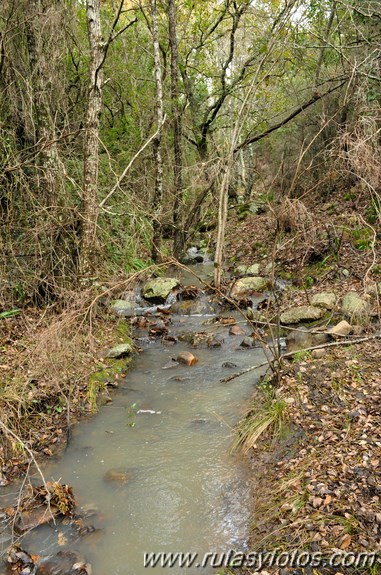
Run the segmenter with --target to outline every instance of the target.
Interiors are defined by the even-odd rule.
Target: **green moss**
[[[374,275],[381,275],[381,264],[377,264],[373,266],[371,272]]]
[[[106,390],[107,383],[114,381],[116,379],[116,375],[123,373],[127,371],[132,360],[133,359],[128,357],[126,358],[105,360],[106,363],[100,363],[97,370],[90,375],[87,390],[87,398],[90,406],[90,410],[94,412],[98,410],[98,398],[100,393]]]
[[[351,233],[352,241],[354,248],[358,250],[363,251],[370,249],[372,245],[373,239],[373,232],[370,228],[366,227],[359,227],[352,230]]]
[[[133,345],[132,339],[131,338],[131,334],[130,325],[123,319],[119,319],[116,325],[116,333],[118,337],[121,341],[123,343],[127,343],[131,345]]]

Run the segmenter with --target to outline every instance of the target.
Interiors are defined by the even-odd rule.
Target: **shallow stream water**
[[[113,397],[112,403],[101,408],[97,416],[75,427],[70,445],[63,455],[45,468],[45,479],[59,480],[72,486],[79,506],[97,509],[99,516],[94,516],[94,526],[101,528],[79,540],[70,547],[81,553],[92,565],[93,575],[142,575],[148,572],[180,574],[215,573],[213,568],[143,568],[143,554],[151,552],[198,552],[200,560],[205,552],[225,552],[233,548],[242,551],[246,548],[250,519],[250,492],[246,465],[238,455],[231,454],[230,449],[235,425],[246,409],[255,384],[262,370],[255,371],[227,383],[220,383],[221,378],[264,360],[260,348],[243,349],[238,347],[244,336],[229,336],[229,326],[205,325],[206,316],[173,316],[169,334],[207,331],[223,334],[223,345],[218,348],[192,348],[189,343],[179,342],[174,346],[166,347],[158,340],[144,346]],[[24,547],[43,554],[50,554],[58,550],[58,534],[62,528],[40,527],[30,534]],[[170,359],[186,349],[198,357],[198,363],[191,367],[180,365],[170,369],[163,369]],[[132,479],[125,483],[104,481],[105,472],[113,468],[127,469]],[[182,277],[183,284],[196,283],[193,277]],[[222,366],[229,361],[238,365],[235,369]]]

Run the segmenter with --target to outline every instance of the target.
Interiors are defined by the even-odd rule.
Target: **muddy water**
[[[225,384],[220,383],[220,379],[233,372],[232,368],[223,367],[223,362],[234,362],[239,370],[264,360],[260,349],[238,349],[242,337],[228,336],[229,326],[204,325],[206,317],[178,316],[172,318],[171,334],[206,331],[223,334],[224,342],[220,348],[193,349],[188,343],[180,342],[172,347],[165,347],[158,341],[146,345],[113,398],[113,403],[102,408],[95,418],[76,427],[69,447],[63,456],[45,470],[46,477],[72,485],[78,502],[86,508],[95,508],[99,511],[92,521],[100,530],[85,537],[71,547],[82,553],[93,566],[93,575],[141,575],[147,571],[143,566],[143,553],[152,551],[191,552],[226,551],[232,548],[243,550],[248,536],[250,496],[245,467],[239,457],[230,453],[233,428],[245,408],[259,374],[254,372]],[[57,551],[58,530],[43,527],[32,532],[27,547],[44,553]],[[170,369],[163,369],[170,359],[183,350],[192,351],[200,361],[193,367],[181,365]],[[113,467],[128,471],[128,482],[122,483],[105,481],[104,474]],[[212,568],[157,568],[148,571],[166,573],[214,573]],[[193,278],[186,278],[189,283],[195,283]]]

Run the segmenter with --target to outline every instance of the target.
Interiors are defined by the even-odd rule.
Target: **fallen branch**
[[[266,365],[274,363],[276,361],[281,361],[282,359],[291,357],[295,355],[295,353],[312,351],[318,349],[322,349],[330,347],[334,347],[344,345],[350,345],[357,344],[377,339],[381,339],[381,334],[377,334],[375,335],[362,338],[354,340],[349,340],[333,342],[321,344],[314,346],[291,352],[283,354],[278,358],[274,358],[273,360],[267,361],[257,365],[249,367],[242,371],[227,377],[220,380],[221,383],[226,383],[234,379],[252,371]]]

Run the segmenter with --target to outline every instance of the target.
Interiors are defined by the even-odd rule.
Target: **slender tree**
[[[84,138],[84,145],[83,200],[80,263],[79,270],[82,277],[87,275],[92,271],[96,242],[96,232],[99,209],[98,204],[98,192],[99,142],[100,119],[102,103],[104,48],[102,35],[100,9],[100,0],[86,0],[86,14],[88,35],[90,50],[89,86]]]
[[[157,125],[158,129],[153,142],[155,166],[155,183],[152,204],[153,227],[152,248],[151,252],[153,261],[158,261],[160,254],[160,250],[162,230],[161,222],[160,218],[162,209],[163,185],[163,164],[161,146],[161,127],[163,123],[164,116],[163,105],[163,92],[161,64],[158,25],[158,12],[156,0],[151,0],[152,37],[154,58],[154,71],[156,90],[156,111]]]
[[[171,102],[173,129],[173,145],[174,167],[174,191],[175,197],[173,211],[174,237],[174,243],[173,252],[175,257],[180,257],[184,242],[184,232],[182,224],[182,204],[183,188],[182,165],[182,128],[181,124],[182,118],[182,111],[179,99],[179,79],[178,56],[178,47],[175,0],[168,0],[169,41],[171,58]]]

